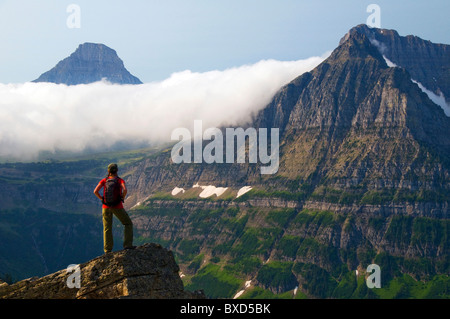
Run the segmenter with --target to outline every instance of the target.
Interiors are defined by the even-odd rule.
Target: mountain
[[[124,63],[118,56],[116,51],[103,44],[89,43],[79,44],[79,47],[70,56],[61,61],[52,69],[44,73],[37,79],[32,82],[44,82],[61,83],[69,85],[85,84],[100,81],[104,79],[112,83],[125,84],[143,84],[138,78],[134,76],[124,67]]]
[[[441,108],[432,102],[411,79],[410,71],[401,67],[389,67],[379,50],[364,32],[357,32],[358,28],[351,30],[346,38],[325,62],[312,71],[302,75],[280,90],[268,107],[261,112],[255,123],[257,127],[279,127],[282,133],[282,153],[279,175],[287,179],[299,178],[316,186],[320,184],[339,189],[346,188],[379,189],[402,189],[408,192],[414,192],[424,189],[438,193],[446,193],[448,186],[448,160],[450,156],[450,121]]]
[[[359,26],[351,30],[332,55],[312,71],[305,73],[280,89],[273,99],[255,118],[250,126],[257,128],[280,128],[280,165],[278,174],[262,176],[257,164],[172,165],[169,152],[149,158],[136,166],[135,170],[141,173],[130,176],[130,183],[137,190],[134,205],[156,191],[170,192],[174,187],[189,188],[196,183],[238,188],[245,186],[254,186],[266,191],[285,191],[292,195],[297,194],[303,198],[310,196],[349,203],[358,202],[369,197],[382,197],[384,202],[417,199],[421,201],[448,200],[450,144],[450,119],[444,113],[441,107],[432,102],[412,79],[408,70],[402,67],[389,67],[378,48],[364,32],[357,32],[363,27]],[[446,53],[448,45],[440,45]]]
[[[402,37],[394,30],[371,28],[364,24],[351,29],[347,35],[342,38],[341,43],[345,41],[349,37],[356,33],[363,33],[379,50],[386,58],[395,64],[404,68],[408,71],[412,79],[421,83],[424,87],[438,95],[442,92],[445,97],[448,104],[450,101],[450,46],[445,44],[439,44],[424,40],[416,36],[410,35]]]
[[[184,290],[182,281],[179,276],[179,268],[174,259],[173,254],[160,246],[155,244],[147,244],[132,250],[123,250],[98,257],[94,259],[79,265],[79,282],[77,283],[75,268],[69,271],[65,269],[41,278],[30,278],[11,285],[0,282],[0,299],[124,299],[129,298],[176,299],[197,299],[204,298],[202,292],[191,293]],[[68,282],[74,286],[69,288]]]
[[[187,290],[203,289],[209,298],[429,298],[448,298],[450,267],[448,263],[449,243],[450,118],[429,97],[429,91],[447,96],[445,82],[448,77],[445,58],[449,46],[422,40],[416,37],[403,37],[394,31],[357,26],[346,34],[331,55],[312,71],[302,74],[280,89],[246,127],[280,129],[280,160],[278,173],[271,175],[261,175],[260,164],[172,163],[170,147],[136,153],[108,154],[109,157],[27,164],[9,163],[0,165],[3,192],[8,195],[0,224],[0,273],[13,274],[27,255],[36,269],[49,268],[53,260],[68,261],[67,251],[77,251],[77,260],[87,257],[76,249],[85,246],[95,231],[86,225],[100,209],[89,190],[102,175],[108,161],[120,162],[120,173],[127,183],[129,195],[125,203],[134,224],[136,243],[156,242],[174,252]],[[370,264],[380,265],[382,288],[369,290],[365,282]],[[18,252],[10,248],[20,244],[21,235],[34,245]],[[84,216],[70,231],[64,231],[77,215]],[[78,243],[84,228],[92,235]],[[38,223],[42,209],[45,219],[54,223]],[[58,193],[53,186],[56,180],[64,191]],[[436,67],[423,68],[425,60]],[[101,249],[97,232],[95,246]],[[31,265],[20,274],[30,274]]]
[[[413,80],[410,72],[420,72],[423,59],[438,60],[448,52],[448,45],[437,45],[418,39],[406,41],[395,32],[389,39],[395,43],[405,43],[385,55],[380,50],[384,43],[381,37],[374,43],[372,33],[387,34],[387,30],[368,31],[368,27],[358,26],[348,33],[329,57],[315,69],[300,76],[279,90],[270,103],[257,115],[249,127],[262,128],[280,128],[280,165],[277,174],[262,176],[257,164],[173,164],[168,150],[132,165],[134,173],[127,180],[132,195],[129,200],[137,232],[141,238],[150,238],[170,247],[180,258],[181,270],[191,276],[189,288],[205,287],[205,294],[215,297],[231,297],[241,289],[244,297],[269,297],[277,294],[288,298],[297,297],[370,298],[439,297],[448,296],[448,210],[450,198],[450,119]],[[365,285],[366,267],[374,262],[381,266],[383,290],[370,290]],[[449,71],[431,68],[415,78],[426,84],[429,77],[445,79]],[[402,68],[402,50],[413,51],[418,44],[424,45]],[[205,199],[201,196],[204,190],[219,190],[223,192]],[[212,280],[220,281],[220,288],[207,285]],[[242,196],[237,195],[244,187],[253,188]],[[445,85],[438,83],[436,87],[443,92]],[[397,67],[388,62],[390,56]]]

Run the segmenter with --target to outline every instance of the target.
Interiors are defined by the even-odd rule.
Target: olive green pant
[[[132,222],[125,209],[121,208],[102,208],[103,224],[104,248],[104,252],[110,252],[113,248],[113,235],[112,230],[113,218],[114,214],[124,226],[123,246],[124,248],[131,247],[133,243],[133,226]]]

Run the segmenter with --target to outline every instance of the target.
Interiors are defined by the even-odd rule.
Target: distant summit
[[[44,73],[37,79],[32,82],[43,82],[60,83],[70,85],[93,83],[104,79],[112,83],[125,84],[143,84],[138,78],[134,76],[124,67],[124,63],[118,56],[116,51],[103,44],[89,43],[79,44],[77,50],[68,57],[61,61],[52,69]]]

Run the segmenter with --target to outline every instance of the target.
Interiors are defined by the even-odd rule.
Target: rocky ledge
[[[205,297],[202,291],[194,292],[184,291],[183,284],[179,276],[179,268],[176,263],[172,252],[157,244],[145,244],[133,250],[123,250],[103,255],[80,265],[72,270],[65,269],[41,278],[31,278],[9,285],[0,281],[0,299],[122,299],[126,298],[133,299],[201,299]]]

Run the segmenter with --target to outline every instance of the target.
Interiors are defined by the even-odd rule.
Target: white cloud
[[[251,118],[251,114],[265,107],[279,88],[304,72],[311,70],[324,60],[325,56],[296,61],[286,61],[264,60],[252,65],[246,65],[221,71],[213,71],[202,73],[196,73],[189,71],[174,73],[167,80],[139,85],[114,85],[103,81],[87,85],[70,86],[44,83],[0,84],[0,156],[13,157],[20,159],[32,159],[42,150],[52,152],[56,150],[81,151],[88,147],[98,149],[109,147],[120,141],[170,141],[171,131],[178,126],[192,129],[194,119],[203,119],[203,128],[243,124]]]

